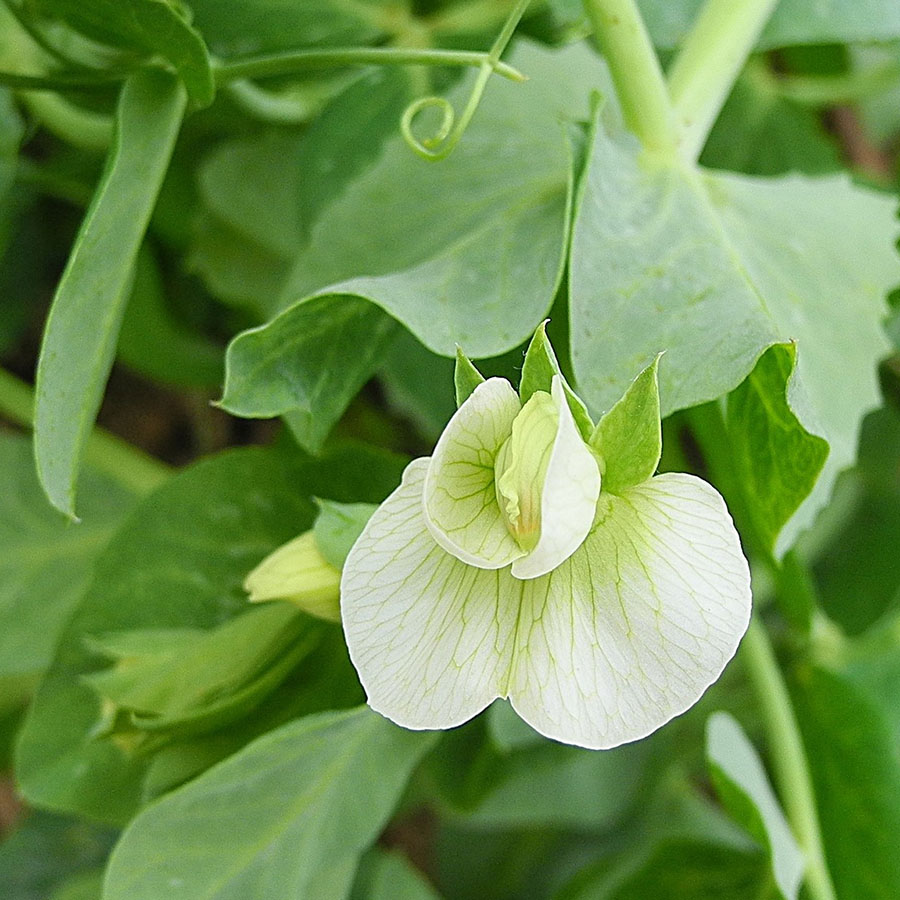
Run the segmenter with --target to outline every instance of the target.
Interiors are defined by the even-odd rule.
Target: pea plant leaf
[[[83,479],[83,498],[85,521],[81,527],[75,527],[46,504],[35,475],[30,443],[25,437],[0,434],[0,470],[5,488],[0,497],[0,677],[40,673],[49,665],[58,636],[85,587],[94,561],[137,499],[130,490],[108,475],[87,465]]]
[[[212,101],[215,91],[208,52],[201,36],[185,16],[185,7],[175,0],[99,0],[86,4],[73,0],[35,0],[34,5],[39,14],[59,18],[93,38],[127,50],[138,50],[148,54],[159,54],[173,66],[180,76],[192,100],[200,106],[206,106]]]
[[[732,814],[769,852],[774,877],[781,900],[796,900],[802,879],[805,865],[804,857],[793,836],[756,751],[735,719],[725,712],[717,712],[707,721],[707,760],[715,786],[724,805]]]
[[[102,716],[97,695],[80,677],[103,667],[103,660],[86,643],[94,636],[145,629],[211,629],[247,607],[244,578],[267,554],[313,524],[316,511],[312,493],[341,501],[381,499],[399,480],[400,461],[390,455],[350,450],[337,451],[314,463],[305,458],[293,461],[271,450],[245,449],[214,457],[184,471],[143,500],[100,557],[82,602],[62,633],[55,658],[37,694],[17,746],[17,775],[21,789],[35,804],[116,823],[127,820],[140,802],[143,780],[150,760],[109,741],[90,740]]]
[[[896,852],[896,836],[900,827],[900,753],[887,719],[877,705],[846,677],[818,667],[801,667],[795,675],[793,693],[813,780],[827,861],[838,895],[868,900],[888,900],[900,892],[900,858]]]
[[[126,831],[111,857],[103,895],[110,900],[149,900],[167,894],[199,900],[261,900],[289,896],[341,897],[342,893],[309,890],[318,875],[357,857],[375,838],[397,802],[412,768],[435,741],[435,736],[402,730],[365,707],[302,718],[262,737],[225,762],[141,813]]]
[[[760,179],[695,169],[675,161],[644,154],[634,138],[599,129],[590,155],[572,240],[570,299],[572,360],[582,397],[597,410],[607,409],[625,389],[629,377],[665,349],[659,372],[662,414],[717,398],[740,384],[769,346],[796,341],[796,365],[787,387],[788,407],[803,429],[828,441],[830,452],[816,487],[783,531],[778,549],[785,550],[828,498],[837,473],[854,461],[859,422],[866,411],[880,402],[875,367],[889,347],[881,326],[885,295],[900,279],[900,262],[894,249],[897,232],[895,200],[851,184],[845,176]]]
[[[83,222],[56,292],[45,329],[37,371],[34,434],[37,473],[48,498],[59,510],[74,518],[76,483],[83,450],[94,421],[113,360],[119,328],[130,291],[136,257],[170,159],[185,107],[185,92],[174,78],[162,72],[145,70],[132,75],[122,89],[116,117],[116,128],[105,171]]]
[[[726,429],[737,476],[736,482],[765,550],[772,550],[779,532],[812,490],[828,456],[829,446],[825,440],[804,428],[791,408],[790,394],[797,355],[796,344],[774,344],[765,351],[744,381],[728,396],[726,408]]]
[[[457,343],[473,358],[503,352],[526,340],[549,309],[562,273],[571,199],[571,160],[560,118],[587,115],[588,86],[605,84],[606,73],[597,59],[582,46],[554,53],[524,43],[512,59],[534,76],[528,84],[492,83],[461,147],[438,167],[416,157],[398,137],[386,143],[381,156],[320,211],[307,243],[297,255],[283,295],[284,310],[267,325],[234,338],[227,353],[223,408],[241,416],[269,416],[296,410],[331,424],[374,365],[364,365],[368,347],[355,343],[352,353],[360,358],[345,368],[345,385],[331,384],[328,391],[310,391],[321,369],[313,363],[318,352],[304,336],[314,332],[319,346],[341,340],[340,330],[330,322],[343,316],[351,294],[372,305],[370,329],[386,311],[435,352],[453,357]],[[458,105],[467,90],[466,82],[449,96]],[[319,435],[313,433],[304,443],[315,447]],[[376,245],[369,238],[376,229],[380,236]]]

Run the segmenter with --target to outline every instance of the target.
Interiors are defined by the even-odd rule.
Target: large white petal
[[[341,586],[341,615],[351,659],[356,668],[372,708],[404,727],[415,729],[442,729],[456,726],[474,716],[505,691],[512,654],[512,642],[522,586],[506,572],[469,567],[437,545],[425,525],[422,509],[422,489],[429,460],[420,458],[407,467],[402,484],[375,512],[346,559]]]
[[[690,707],[719,676],[736,649],[749,621],[751,601],[749,571],[734,526],[720,495],[706,483],[690,475],[665,474],[624,491],[621,496],[601,494],[597,525],[577,552],[549,575],[525,582],[510,684],[510,700],[521,716],[541,733],[564,742],[600,749],[639,739]]]
[[[557,374],[552,381],[552,396],[558,412],[558,429],[545,476],[541,501],[540,537],[537,544],[528,555],[513,562],[511,571],[514,576],[521,579],[532,579],[545,574],[556,568],[577,550],[591,530],[601,485],[601,478],[596,460],[580,435],[569,408],[561,378]]]
[[[518,396],[507,380],[499,378],[491,378],[479,385],[451,418],[436,446],[426,476],[424,488],[425,523],[439,545],[462,561],[479,568],[494,569],[504,567],[525,554],[510,534],[496,498],[494,463],[500,447],[510,434],[513,421],[521,408]]]

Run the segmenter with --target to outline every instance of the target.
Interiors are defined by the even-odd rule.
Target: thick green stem
[[[735,81],[756,43],[778,0],[707,0],[669,71],[669,90],[681,125],[682,151],[686,159],[696,160],[719,113]]]
[[[237,79],[250,78],[255,79],[289,75],[314,69],[374,65],[420,65],[480,67],[488,60],[489,54],[482,52],[390,47],[372,48],[363,47],[300,51],[217,63],[214,72],[217,83],[222,84]],[[493,70],[512,81],[526,81],[526,76],[508,64],[496,62]]]
[[[593,26],[594,32],[611,71],[618,98],[628,125],[647,149],[674,156],[678,151],[679,138],[677,124],[660,64],[636,4],[633,0],[584,0],[584,8]]]
[[[757,697],[770,741],[772,762],[780,795],[793,830],[806,858],[806,883],[811,900],[837,900],[826,863],[812,782],[805,752],[790,698],[764,625],[754,617],[742,642],[741,657]]]
[[[169,467],[119,438],[101,429],[95,429],[89,438],[85,453],[86,460],[138,494],[148,493],[172,475]],[[27,428],[32,425],[34,399],[33,392],[29,386],[4,370],[0,370],[0,416],[11,422]]]

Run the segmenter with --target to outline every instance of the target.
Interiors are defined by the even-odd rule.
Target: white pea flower
[[[400,486],[373,514],[346,559],[341,582],[341,615],[350,654],[373,709],[409,729],[447,729],[465,722],[500,697],[508,698],[519,715],[544,736],[589,748],[607,748],[641,738],[692,706],[724,670],[748,624],[751,604],[749,571],[733,524],[720,494],[702,479],[686,474],[654,475],[662,448],[655,363],[648,367],[596,427],[563,380],[542,327],[526,355],[519,395],[504,378],[482,379],[462,356],[457,365],[458,399],[469,393],[443,432],[432,456],[411,462]]]

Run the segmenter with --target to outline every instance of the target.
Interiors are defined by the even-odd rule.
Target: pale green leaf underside
[[[451,419],[436,446],[430,462],[425,480],[423,505],[426,524],[433,538],[447,551],[470,565],[491,569],[503,567],[525,554],[508,530],[496,497],[494,465],[500,447],[510,434],[515,419],[521,408],[517,394],[505,379],[491,378],[478,386]]]
[[[334,868],[352,868],[362,849],[373,842],[397,801],[410,772],[432,741],[400,730],[364,709],[325,713],[296,720],[260,738],[229,759],[142,812],[129,826],[113,853],[106,876],[104,896],[110,900],[157,900],[162,896],[187,900],[267,900],[271,898],[337,896],[332,889],[319,893],[335,877]]]
[[[509,696],[515,708],[535,729],[552,738],[592,748],[609,747],[644,736],[693,704],[731,658],[750,616],[749,572],[723,501],[711,487],[688,475],[661,475],[619,497],[601,495],[598,523],[581,548],[551,574],[523,582],[504,570],[482,570],[466,565],[437,546],[424,526],[421,497],[427,461],[418,459],[408,467],[401,487],[379,508],[349,555],[342,579],[342,620],[351,656],[373,708],[409,729],[451,728],[474,716],[498,696]]]
[[[791,522],[784,542],[807,522],[828,496],[836,474],[854,460],[858,424],[864,412],[879,402],[874,365],[889,347],[881,329],[885,292],[900,279],[900,269],[893,245],[897,231],[894,200],[851,185],[845,177],[760,179],[692,170],[641,155],[635,139],[600,134],[593,148],[583,200],[576,220],[571,261],[571,334],[573,363],[583,397],[598,410],[610,407],[622,394],[630,376],[661,350],[667,351],[660,367],[660,390],[663,414],[722,396],[740,383],[767,347],[795,339],[798,347],[797,371],[788,388],[791,407],[805,429],[828,440],[832,451],[816,489]]]
[[[770,784],[758,754],[735,719],[727,713],[717,711],[707,722],[707,757],[725,806],[729,806],[728,798],[733,790],[754,811],[755,822],[742,821],[741,825],[750,825],[755,837],[761,838],[768,846],[774,875],[781,897],[785,900],[796,900],[803,877],[805,861]]]

